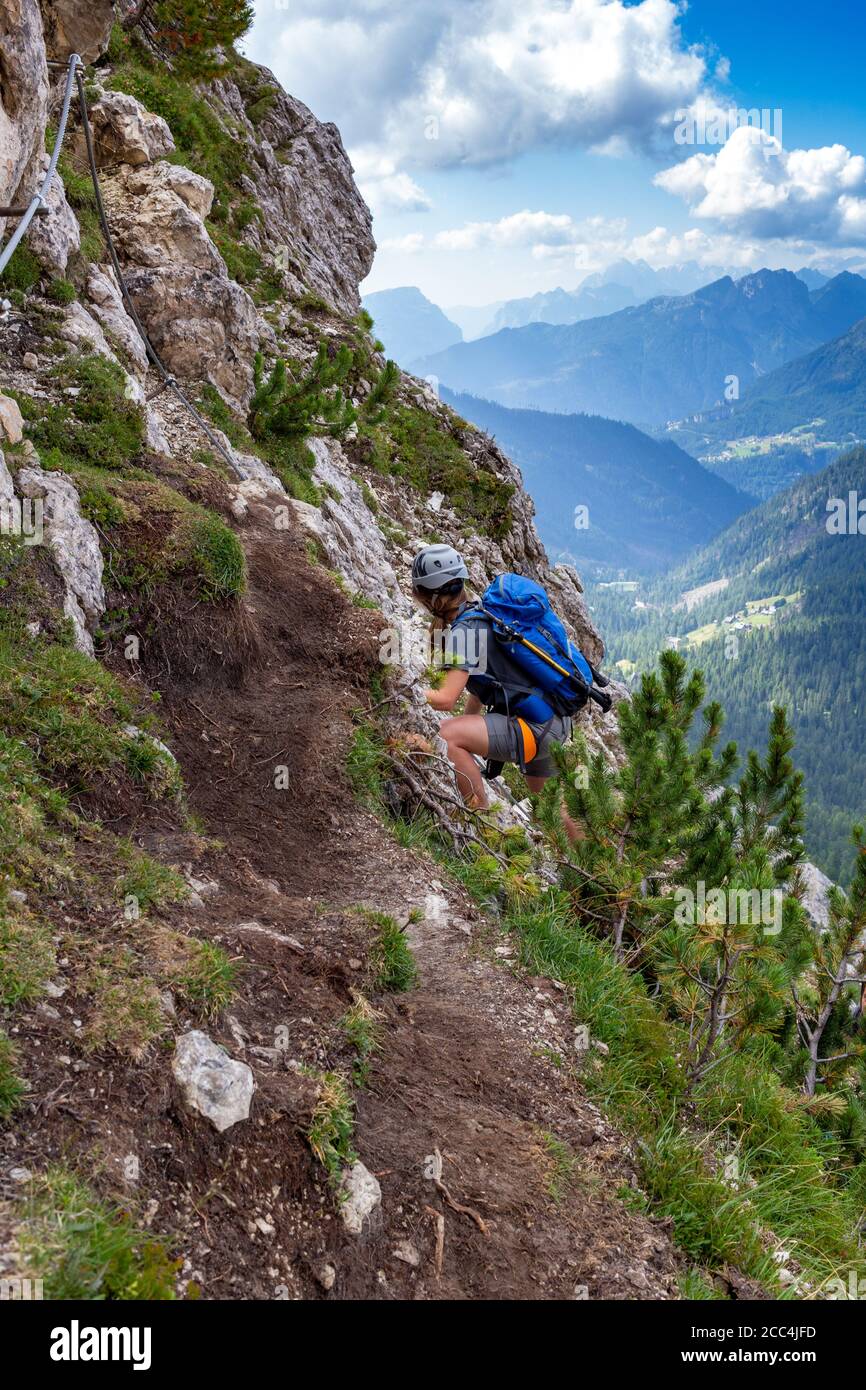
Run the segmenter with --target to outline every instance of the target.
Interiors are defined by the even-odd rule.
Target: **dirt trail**
[[[376,821],[355,809],[342,775],[347,705],[358,704],[365,663],[359,660],[371,619],[348,606],[332,585],[274,535],[264,512],[248,534],[252,606],[265,630],[266,665],[255,690],[202,692],[209,745],[222,737],[236,771],[228,787],[213,775],[210,747],[178,740],[196,807],[233,854],[241,848],[258,874],[278,881],[284,896],[246,911],[324,958],[331,1009],[320,999],[319,1017],[348,1004],[355,981],[349,961],[362,955],[350,909],[362,903],[401,920],[421,915],[407,930],[421,971],[417,990],[375,1003],[385,1014],[382,1047],[358,1101],[358,1154],[380,1177],[384,1201],[361,1238],[344,1235],[339,1221],[329,1222],[332,1239],[316,1258],[335,1264],[337,1297],[571,1298],[584,1286],[590,1297],[671,1297],[675,1259],[664,1233],[626,1210],[610,1194],[631,1175],[623,1143],[581,1094],[574,1070],[573,1024],[566,999],[548,982],[519,979],[507,956],[495,956],[491,927],[458,888],[444,885],[433,863],[401,849]],[[449,1207],[424,1173],[425,1161],[437,1148],[443,1156],[443,1179],[457,1202],[475,1209],[485,1227]],[[559,1176],[547,1144],[555,1142],[574,1156],[574,1167],[553,1199]],[[434,1271],[435,1223],[430,1208],[445,1214],[445,1256],[440,1279]],[[314,1013],[306,991],[280,999],[280,1013]],[[288,762],[293,793],[275,792],[269,774],[277,762]],[[407,1238],[421,1257],[417,1271],[392,1253]],[[261,951],[264,938],[247,932],[246,950]]]
[[[257,1087],[249,1120],[220,1135],[184,1109],[175,1090],[165,1049],[132,1068],[107,1057],[63,1073],[62,1107],[48,1099],[18,1159],[38,1163],[84,1143],[98,1144],[101,1164],[120,1182],[128,1154],[137,1154],[141,1171],[130,1187],[157,1229],[171,1231],[184,1258],[180,1281],[194,1280],[205,1298],[472,1299],[675,1298],[677,1257],[664,1230],[624,1207],[614,1194],[633,1173],[624,1142],[580,1091],[568,1001],[552,983],[520,975],[506,937],[424,856],[400,848],[381,824],[354,804],[343,769],[353,707],[366,703],[377,616],[352,607],[323,570],[309,564],[300,539],[274,530],[269,510],[260,507],[243,530],[251,571],[245,623],[252,623],[258,659],[244,677],[226,675],[225,642],[189,629],[185,657],[162,688],[166,722],[196,811],[220,846],[204,850],[193,836],[135,814],[117,828],[216,885],[201,904],[165,913],[172,926],[219,943],[243,964],[238,993],[226,1015],[205,1026],[212,1037],[253,1067]],[[380,1041],[366,1086],[355,1091],[357,1155],[381,1182],[382,1201],[359,1236],[348,1233],[304,1136],[317,1094],[311,1073],[351,1068],[354,1055],[340,1022],[361,987],[381,1013]],[[420,969],[418,988],[399,996],[369,995],[370,924],[357,905],[388,912],[406,927]],[[37,1089],[52,1097],[56,1054],[68,1045],[64,1015]],[[429,1156],[439,1150],[448,1197],[425,1173]],[[172,1032],[203,1025],[179,1010]],[[288,768],[288,790],[273,785],[276,767]]]

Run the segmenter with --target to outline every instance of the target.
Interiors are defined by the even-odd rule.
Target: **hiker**
[[[441,731],[462,797],[471,810],[488,809],[485,781],[498,776],[505,762],[515,763],[524,775],[529,792],[535,795],[555,772],[550,745],[567,742],[572,733],[572,713],[584,704],[593,681],[606,684],[569,640],[540,586],[518,575],[503,575],[488,588],[479,604],[470,603],[464,587],[468,572],[460,554],[448,544],[427,545],[414,559],[412,575],[414,597],[432,614],[434,629],[444,629],[444,659],[449,668],[439,688],[425,691],[427,702],[437,711],[450,712],[466,690],[465,713],[442,722]],[[584,830],[561,808],[566,831],[573,841],[585,838]],[[532,646],[524,647],[515,629],[517,623]],[[595,694],[593,698],[609,709],[609,697]],[[483,774],[475,758],[488,760]],[[543,614],[543,627],[536,627],[533,619]],[[535,668],[528,672],[525,651]],[[564,685],[563,677],[574,672],[571,682]]]

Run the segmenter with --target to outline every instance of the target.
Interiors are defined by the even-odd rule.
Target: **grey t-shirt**
[[[531,687],[524,672],[515,663],[494,636],[488,619],[479,616],[465,619],[443,633],[443,663],[447,669],[452,668],[471,672],[466,688],[488,707],[502,713],[510,712],[510,704],[519,698],[519,691],[527,692]]]

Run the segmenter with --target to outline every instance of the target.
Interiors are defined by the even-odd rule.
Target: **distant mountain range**
[[[630,425],[586,415],[566,415],[513,409],[443,389],[442,396],[459,414],[493,436],[522,470],[525,485],[535,502],[538,530],[553,557],[574,562],[583,573],[653,574],[673,564],[704,543],[754,503],[754,499],[736,491],[671,442],[654,440]],[[575,507],[582,509],[576,522]]]
[[[448,317],[460,326],[465,342],[488,334],[495,315],[503,308],[506,301],[497,301],[492,303],[478,306],[464,305],[453,305],[445,306],[444,311]]]
[[[504,328],[517,328],[536,322],[567,324],[616,312],[624,308],[639,305],[654,297],[685,294],[721,277],[726,273],[723,268],[701,267],[696,262],[655,270],[644,261],[620,260],[607,267],[605,271],[588,275],[575,290],[556,289],[531,296],[507,301],[493,314],[484,332],[485,337]]]
[[[414,373],[433,376],[451,388],[510,406],[571,413],[584,412],[638,424],[659,425],[716,407],[734,382],[740,393],[760,376],[810,351],[849,328],[866,313],[866,279],[846,272],[812,290],[793,272],[762,270],[735,281],[727,276],[686,295],[655,298],[640,306],[569,325],[532,324],[424,355],[410,364]]]
[[[388,356],[404,367],[419,354],[434,353],[461,342],[463,337],[460,327],[448,319],[443,312],[415,287],[401,287],[372,293],[363,297],[362,306],[373,318],[375,335],[381,340]]]
[[[852,443],[866,439],[866,318],[835,339],[781,367],[755,383],[738,402],[695,420],[684,421],[667,431],[667,437],[679,443],[731,483],[764,498],[790,483],[799,473],[819,470]],[[838,311],[843,294],[841,286],[833,295],[834,308]]]
[[[568,290],[561,287],[527,296],[477,307],[455,306],[445,312],[462,327],[465,341],[489,335],[507,327],[520,327],[536,322],[567,324],[617,311],[626,307],[639,305],[654,297],[687,293],[726,274],[725,268],[701,267],[695,262],[655,270],[643,260],[629,261],[624,259],[613,263],[603,271],[587,275],[576,289]]]

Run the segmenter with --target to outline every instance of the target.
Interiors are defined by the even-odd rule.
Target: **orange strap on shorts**
[[[535,758],[537,753],[537,743],[534,734],[526,721],[518,717],[517,721],[520,727],[523,739],[524,765],[531,763]]]

